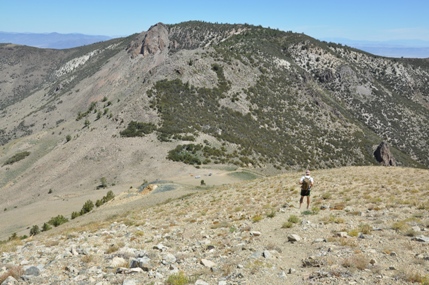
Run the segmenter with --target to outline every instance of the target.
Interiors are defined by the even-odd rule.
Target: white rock
[[[292,234],[288,236],[288,241],[293,242],[300,241],[301,239],[302,238],[298,235],[296,234]]]
[[[113,267],[117,267],[121,265],[123,265],[127,262],[126,261],[124,258],[120,257],[114,257],[111,262],[110,265]]]
[[[257,231],[252,231],[251,230],[250,235],[255,236],[260,236],[261,234],[261,232]]]
[[[217,265],[213,262],[209,260],[205,259],[201,259],[201,264],[205,266],[205,267],[212,268],[216,266]]]

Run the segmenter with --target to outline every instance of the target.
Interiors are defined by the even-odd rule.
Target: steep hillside
[[[0,82],[1,113],[0,118],[0,208],[4,209],[2,216],[11,215],[11,209],[23,211],[35,203],[44,209],[44,202],[62,200],[64,205],[53,212],[46,211],[44,218],[67,212],[76,205],[82,205],[88,197],[102,196],[97,190],[102,182],[119,193],[130,187],[138,187],[148,181],[192,178],[195,185],[201,181],[193,178],[218,170],[224,173],[240,167],[265,176],[305,168],[318,169],[354,165],[377,165],[373,155],[376,146],[383,140],[389,143],[398,166],[429,167],[428,129],[429,111],[428,91],[429,69],[427,60],[382,58],[343,46],[318,41],[305,35],[246,25],[213,24],[200,22],[188,22],[175,25],[158,24],[139,34],[70,50],[46,50],[6,45],[0,46],[0,71],[5,79]],[[27,220],[15,230],[30,225]]]

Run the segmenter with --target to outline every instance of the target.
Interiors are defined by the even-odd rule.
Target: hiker
[[[301,192],[300,205],[299,207],[300,209],[303,202],[304,196],[308,197],[307,198],[307,209],[309,208],[310,202],[310,192],[312,185],[313,187],[314,182],[313,178],[310,175],[310,171],[307,169],[304,176],[302,176],[299,182],[299,183],[301,186]]]

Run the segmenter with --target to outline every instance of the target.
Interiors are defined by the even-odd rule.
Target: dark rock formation
[[[385,142],[381,142],[380,144],[375,151],[374,154],[375,159],[382,165],[385,166],[396,166],[396,162],[395,159],[391,153],[388,144]]]
[[[316,71],[316,75],[320,82],[323,83],[331,82],[335,80],[335,76],[332,70],[330,69],[323,69],[325,70],[320,70]]]

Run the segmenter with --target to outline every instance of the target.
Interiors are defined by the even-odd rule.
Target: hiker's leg
[[[309,208],[310,202],[310,196],[307,196],[307,210]]]
[[[299,207],[300,209],[303,202],[304,196],[301,196],[300,201],[300,205]]]

